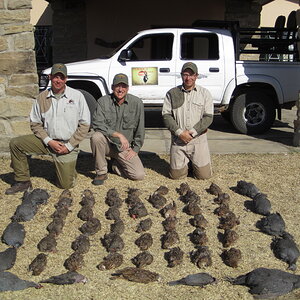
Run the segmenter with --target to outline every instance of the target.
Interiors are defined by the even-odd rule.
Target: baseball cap
[[[58,73],[62,73],[66,78],[67,76],[67,69],[65,65],[61,63],[57,63],[53,65],[51,71],[51,75],[54,75]]]
[[[193,64],[195,63],[190,62],[186,62],[182,67],[181,73],[183,73],[186,69],[190,69],[196,74],[198,74],[198,70],[197,65]]]
[[[113,85],[116,85],[120,83],[125,83],[123,84],[129,85],[128,82],[128,78],[126,74],[120,73],[118,75],[117,73],[114,77],[112,86]]]

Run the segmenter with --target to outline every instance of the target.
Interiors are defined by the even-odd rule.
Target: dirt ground
[[[78,183],[71,191],[74,202],[65,224],[63,231],[57,238],[57,252],[48,254],[47,268],[38,276],[32,276],[27,267],[38,253],[37,244],[47,233],[46,227],[53,220],[49,217],[55,209],[54,205],[62,191],[54,186],[54,169],[50,157],[33,157],[30,161],[33,187],[47,189],[51,196],[46,205],[42,205],[33,219],[24,223],[26,234],[24,245],[17,250],[17,262],[10,271],[23,279],[38,282],[51,276],[67,272],[63,265],[65,260],[73,251],[70,246],[72,242],[80,233],[78,229],[84,222],[78,218],[77,214],[81,207],[79,203],[84,189],[90,189],[95,195],[94,215],[101,221],[102,228],[98,233],[90,237],[91,245],[89,252],[84,255],[85,266],[78,271],[89,279],[87,283],[61,286],[46,284],[40,289],[31,288],[23,291],[0,293],[0,299],[179,299],[201,299],[205,300],[232,299],[253,299],[247,287],[231,285],[225,278],[238,276],[259,267],[275,268],[286,270],[288,265],[276,258],[270,248],[272,237],[259,232],[255,226],[256,222],[262,217],[246,209],[245,202],[251,200],[230,190],[241,180],[252,182],[263,192],[267,194],[272,204],[272,212],[280,212],[286,223],[286,230],[295,237],[295,241],[300,244],[299,220],[300,208],[300,153],[289,154],[255,154],[213,155],[212,160],[214,175],[210,180],[198,181],[190,177],[183,181],[169,179],[167,175],[168,169],[168,156],[160,156],[149,154],[142,157],[146,170],[146,179],[140,182],[133,182],[111,174],[103,186],[94,187],[91,183],[93,176],[93,161],[91,156],[87,155],[80,157],[78,165]],[[109,207],[104,202],[107,191],[112,188],[116,188],[122,199],[126,198],[129,187],[139,188],[142,192],[141,197],[153,222],[150,232],[154,241],[149,251],[154,257],[154,262],[145,269],[159,273],[163,279],[159,282],[145,284],[129,282],[124,280],[110,280],[113,270],[99,271],[96,267],[107,254],[99,239],[109,232],[112,221],[105,219],[105,213]],[[181,210],[185,204],[178,199],[179,195],[176,190],[182,182],[186,182],[200,197],[203,214],[210,224],[206,230],[209,239],[208,246],[212,253],[212,266],[201,269],[191,263],[189,254],[195,248],[187,236],[195,229],[189,222],[190,217]],[[225,265],[220,256],[224,248],[218,238],[218,233],[222,232],[218,227],[219,221],[213,210],[218,206],[213,201],[215,197],[206,191],[212,182],[216,183],[222,190],[230,195],[230,208],[240,219],[240,224],[236,228],[239,238],[234,246],[242,251],[242,259],[237,268],[232,268]],[[179,220],[176,228],[181,240],[176,244],[185,252],[183,263],[179,266],[172,268],[167,267],[167,262],[164,258],[164,254],[167,250],[162,249],[160,239],[164,232],[162,226],[163,216],[146,200],[161,184],[169,187],[169,192],[166,196],[169,202],[175,200],[177,204],[177,216]],[[22,195],[5,195],[4,191],[12,184],[13,176],[9,158],[0,158],[1,167],[0,182],[2,210],[0,216],[0,233],[5,229],[14,213]],[[125,224],[125,231],[122,236],[126,246],[121,252],[125,258],[122,267],[133,266],[131,259],[140,252],[134,241],[141,235],[135,232],[138,221],[129,217],[127,206],[124,202],[121,208],[121,217]],[[168,282],[197,272],[207,272],[218,279],[217,283],[204,288],[184,286],[168,286]],[[295,291],[278,299],[300,299],[300,289]],[[0,251],[4,251],[8,246],[0,242]],[[294,273],[300,274],[299,267]]]

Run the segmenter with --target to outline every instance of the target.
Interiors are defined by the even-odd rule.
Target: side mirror
[[[132,60],[132,59],[134,55],[133,56],[133,51],[130,49],[125,49],[123,50],[122,50],[118,58],[118,60],[119,62]]]
[[[123,50],[122,50],[118,58],[119,63],[120,62],[123,61],[126,61],[130,59],[130,50],[125,49]]]

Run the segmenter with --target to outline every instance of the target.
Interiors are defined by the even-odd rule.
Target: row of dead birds
[[[50,196],[46,190],[42,189],[33,189],[35,190],[23,192],[22,203],[18,206],[12,218],[12,222],[7,226],[2,235],[2,241],[11,247],[0,253],[0,291],[11,291],[22,290],[31,287],[39,288],[41,287],[40,283],[36,283],[32,281],[23,280],[14,274],[5,270],[11,269],[16,260],[16,249],[23,245],[25,236],[24,226],[19,222],[25,222],[33,219],[38,209],[39,205],[46,204],[48,199]],[[52,277],[42,282],[50,282],[55,281],[59,284],[64,284],[85,281],[85,277],[75,272],[67,272],[67,273],[57,276]],[[35,275],[41,272],[45,266],[46,262],[46,256],[43,254],[39,254],[35,260],[30,264],[29,269]],[[56,233],[60,231],[57,227],[55,230],[53,224],[47,228],[49,232],[55,231]],[[58,204],[62,204],[63,201]]]
[[[242,195],[251,198],[252,202],[249,203],[249,201],[245,203],[248,208],[253,212],[264,216],[256,224],[256,226],[260,231],[273,237],[271,244],[271,248],[275,256],[288,264],[288,269],[294,271],[296,270],[296,263],[300,254],[298,247],[294,240],[294,238],[291,234],[286,231],[286,227],[285,222],[280,213],[276,212],[277,213],[271,213],[271,203],[266,194],[260,192],[260,191],[256,185],[250,182],[242,181],[242,180],[237,182],[237,186],[232,189]]]
[[[221,257],[225,264],[231,267],[236,268],[241,260],[242,256],[240,249],[231,246],[236,242],[239,236],[235,229],[240,223],[239,218],[230,209],[229,202],[230,204],[230,198],[229,194],[223,192],[219,186],[214,183],[213,182],[207,190],[207,192],[215,196],[214,203],[218,204],[218,207],[213,211],[219,218],[219,224],[218,228],[225,231],[220,234],[220,239],[222,243],[224,248],[231,247],[230,249],[223,249]]]
[[[240,284],[248,286],[250,289],[250,293],[262,297],[277,296],[285,294],[300,286],[300,276],[291,274],[280,270],[272,269],[260,268],[252,271],[244,275],[239,276],[236,278],[226,278],[233,284]],[[123,278],[131,281],[147,283],[161,279],[160,278],[159,274],[144,269],[128,267],[117,271],[112,275],[118,278]],[[22,280],[12,273],[2,271],[0,274],[0,291],[9,290],[18,290],[30,287],[40,288],[40,284],[29,281]],[[197,273],[169,283],[171,285],[184,284],[194,286],[204,286],[204,285],[216,282],[216,279],[206,273]],[[71,271],[57,276],[53,276],[43,282],[49,282],[57,284],[69,284],[86,281],[86,277],[76,272]],[[141,220],[136,232],[142,232],[144,226]],[[273,234],[274,231],[274,226],[271,226]]]

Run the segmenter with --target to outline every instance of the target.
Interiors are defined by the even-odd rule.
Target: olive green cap
[[[128,82],[128,78],[126,74],[120,73],[118,75],[117,73],[114,77],[112,86],[113,85],[116,85],[122,83],[127,84],[125,85],[129,85]]]
[[[190,69],[196,74],[198,74],[198,70],[197,65],[191,62],[186,62],[182,67],[181,73],[183,73],[186,69]]]
[[[51,75],[54,75],[58,73],[62,73],[66,78],[67,76],[67,69],[65,65],[61,63],[57,63],[53,65],[51,71]]]

